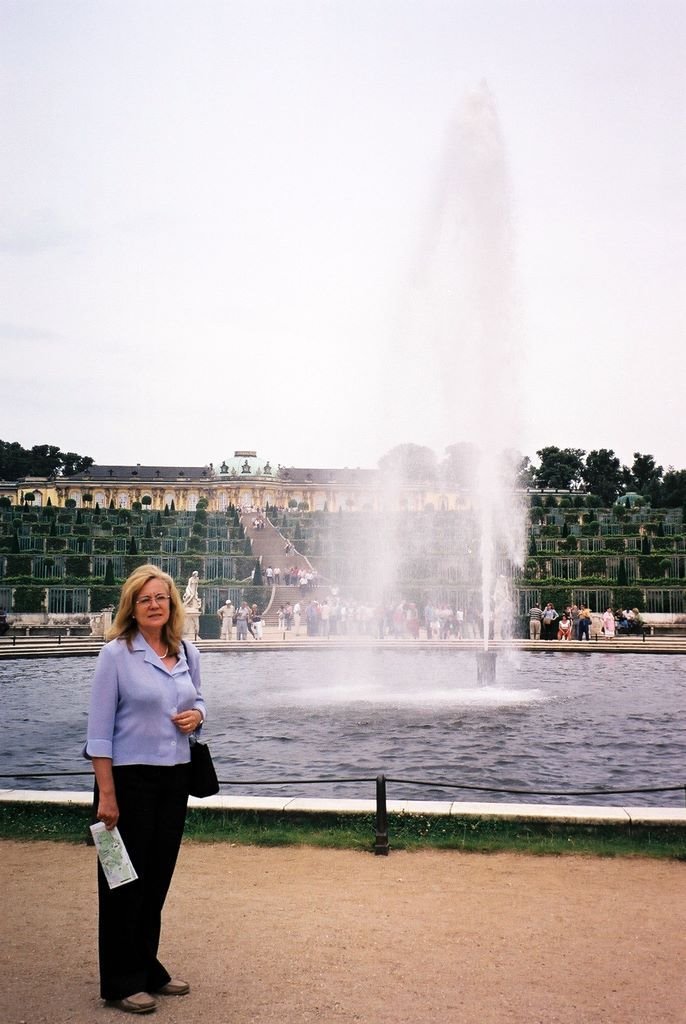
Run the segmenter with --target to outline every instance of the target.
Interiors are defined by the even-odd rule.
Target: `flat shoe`
[[[187,982],[179,980],[171,980],[156,991],[160,994],[165,995],[174,995],[178,996],[188,994],[190,990],[190,986]]]
[[[154,1011],[157,1006],[156,1000],[146,992],[139,992],[123,999],[107,1001],[109,1004],[125,1012],[132,1013],[148,1013]]]

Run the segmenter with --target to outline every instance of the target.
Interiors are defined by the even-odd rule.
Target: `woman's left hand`
[[[182,733],[188,735],[192,733],[198,728],[202,721],[200,713],[197,709],[186,710],[173,716],[171,720]]]

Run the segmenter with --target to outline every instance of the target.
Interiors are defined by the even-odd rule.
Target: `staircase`
[[[255,513],[244,513],[240,518],[246,534],[251,540],[253,557],[260,559],[263,579],[266,586],[266,570],[268,566],[280,569],[281,585],[273,585],[269,603],[263,614],[263,619],[266,625],[277,625],[278,609],[289,601],[293,604],[302,597],[300,588],[296,585],[286,586],[284,582],[286,570],[292,567],[312,569],[311,561],[292,547],[287,554],[285,550],[287,540],[268,520]],[[316,593],[317,600],[322,600],[329,595],[329,588],[318,586]],[[252,525],[255,518],[264,521],[264,527],[259,529]],[[305,598],[309,600],[313,595],[308,591]]]

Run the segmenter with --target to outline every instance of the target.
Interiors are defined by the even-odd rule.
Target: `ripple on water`
[[[209,711],[205,732],[222,777],[311,779],[315,777],[392,775],[453,784],[572,790],[679,784],[686,755],[685,674],[678,658],[645,655],[608,659],[604,656],[556,654],[499,659],[495,686],[477,686],[474,655],[452,651],[356,653],[339,659],[327,652],[280,652],[252,655],[202,655],[203,684]],[[9,727],[3,753],[3,771],[40,770],[81,771],[93,658],[0,663],[0,690]],[[681,804],[682,793],[633,795],[631,803]],[[369,795],[341,786],[303,786],[304,795]],[[427,799],[430,789],[405,786],[389,794],[390,798]],[[60,788],[87,789],[87,779],[59,779]],[[28,787],[55,788],[55,779],[26,781]],[[438,799],[464,798],[465,793],[435,790]],[[593,797],[593,802],[617,803],[617,798]],[[259,795],[280,792],[255,788]]]

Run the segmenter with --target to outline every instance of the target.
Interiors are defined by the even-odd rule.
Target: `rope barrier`
[[[686,790],[685,784],[654,787],[639,787],[615,789],[605,789],[601,788],[581,790],[514,789],[498,786],[481,786],[463,783],[434,781],[385,776],[386,782],[399,784],[433,788],[466,790],[480,792],[493,792],[511,795],[585,796],[637,794],[642,793],[675,792]],[[314,779],[219,779],[220,785],[231,786],[279,786],[283,785],[302,786],[321,784],[348,784],[376,782],[379,775],[367,777],[326,777]],[[60,778],[65,777],[93,776],[92,771],[64,771],[60,772],[29,772],[0,774],[0,779]]]
[[[681,785],[654,787],[638,787],[634,789],[593,789],[576,791],[538,790],[527,790],[465,784],[440,782],[392,777],[379,774],[373,778],[365,777],[329,777],[314,779],[242,780],[218,780],[221,786],[303,786],[319,784],[354,784],[376,782],[374,855],[388,855],[390,849],[389,838],[386,782],[415,786],[501,793],[509,795],[575,797],[624,794],[631,793],[653,793],[682,791],[686,794],[686,786]],[[93,773],[88,771],[70,772],[29,772],[0,774],[0,779],[10,779],[55,778],[85,776],[93,777]]]
[[[585,796],[598,795],[615,795],[637,793],[666,792],[679,791],[686,789],[684,784],[671,786],[655,787],[637,787],[626,789],[593,789],[576,791],[562,790],[512,789],[495,786],[478,786],[470,784],[435,782],[386,776],[386,781],[395,783],[438,788],[449,788],[485,792],[498,792],[513,795]]]

